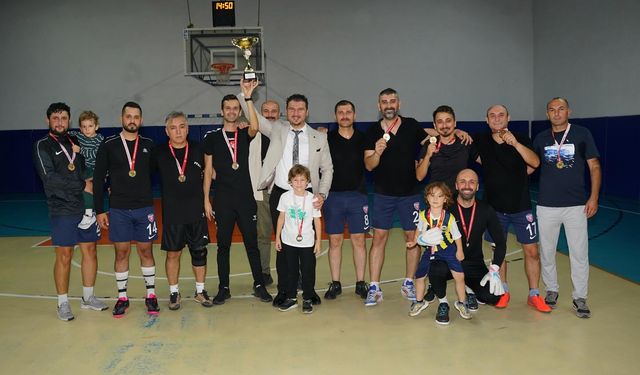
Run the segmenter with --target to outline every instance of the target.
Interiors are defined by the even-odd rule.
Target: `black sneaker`
[[[253,295],[259,299],[263,302],[272,302],[273,298],[268,292],[264,286],[260,285],[259,285],[255,287],[254,286],[254,291]]]
[[[304,300],[302,310],[304,314],[309,314],[313,313],[313,306],[311,300]]]
[[[156,295],[150,293],[149,297],[145,298],[145,304],[147,308],[147,313],[150,315],[156,315],[159,313],[160,309],[158,303],[158,301]]]
[[[338,281],[333,281],[329,283],[329,287],[324,296],[325,299],[331,300],[336,299],[336,297],[342,293],[341,283]]]
[[[312,297],[310,299],[312,304],[315,305],[320,305],[321,303],[321,299],[318,294],[314,291]]]
[[[274,281],[273,280],[272,276],[269,274],[263,274],[263,278],[264,286],[267,286],[272,285]]]
[[[434,300],[436,296],[435,297],[435,293],[431,285],[432,284],[429,284],[427,290],[426,295],[425,293],[424,300],[425,300],[430,303],[432,303]]]
[[[285,301],[278,306],[279,311],[283,312],[288,311],[297,307],[297,299],[293,298],[286,298]]]
[[[212,302],[216,305],[221,305],[225,303],[225,300],[230,298],[231,296],[229,288],[225,287],[221,287],[223,288],[219,288],[218,294],[215,296]]]
[[[283,292],[279,291],[276,296],[273,300],[272,305],[275,307],[279,307],[286,299],[286,294]]]
[[[450,308],[448,303],[440,303],[438,307],[436,318],[436,323],[444,325],[448,325],[450,321],[449,318],[449,310]]]
[[[368,291],[368,285],[363,281],[358,281],[356,284],[355,289],[355,293],[363,299],[366,299]]]
[[[467,306],[468,310],[473,311],[477,311],[479,308],[478,301],[476,295],[473,293],[468,293],[467,296]]]
[[[119,298],[116,303],[113,309],[112,313],[114,318],[121,318],[129,307],[129,300],[126,298]]]
[[[170,293],[170,297],[168,306],[169,310],[176,311],[174,310],[179,310],[181,306],[181,298],[180,293],[176,292]]]

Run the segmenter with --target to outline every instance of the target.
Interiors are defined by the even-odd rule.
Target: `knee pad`
[[[194,250],[190,249],[191,257],[192,261],[192,265],[196,267],[205,266],[206,266],[207,262],[207,257],[208,251],[206,247],[202,247]]]

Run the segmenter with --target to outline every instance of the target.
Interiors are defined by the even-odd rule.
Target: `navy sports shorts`
[[[52,233],[52,242],[54,246],[68,247],[72,247],[79,243],[90,243],[95,242],[100,239],[100,227],[94,222],[88,229],[81,229],[77,227],[83,216],[82,214],[75,215],[55,216],[50,218]]]
[[[496,212],[498,218],[503,229],[504,234],[506,239],[510,224],[513,225],[517,240],[520,244],[526,244],[537,243],[538,241],[537,221],[531,210],[527,210],[519,213],[511,214]],[[489,242],[493,243],[493,240],[488,232],[485,232],[485,240]]]
[[[374,205],[372,215],[372,226],[377,229],[382,229],[387,230],[391,228],[393,223],[394,213],[397,213],[402,227],[404,231],[415,230],[418,222],[420,207],[420,194],[401,197],[390,196],[379,194],[374,194]]]
[[[343,234],[345,222],[348,226],[349,233],[366,233],[369,229],[368,206],[368,196],[357,191],[344,191],[340,192],[331,192],[327,198],[323,205],[323,211],[326,234]]]
[[[113,242],[128,242],[132,241],[141,242],[151,242],[156,239],[158,230],[152,206],[142,208],[129,210],[130,209],[121,209],[111,208],[109,218],[109,239]]]

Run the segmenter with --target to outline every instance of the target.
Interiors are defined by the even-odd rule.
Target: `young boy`
[[[452,214],[444,210],[453,201],[451,191],[444,182],[432,182],[425,188],[424,197],[429,209],[420,212],[418,224],[414,240],[407,243],[407,247],[412,247],[418,244],[426,248],[420,260],[416,273],[416,301],[412,303],[409,313],[410,316],[416,316],[428,307],[428,302],[423,300],[425,289],[425,279],[429,271],[431,260],[441,260],[446,262],[454,279],[458,300],[454,304],[463,319],[471,319],[471,315],[468,310],[466,302],[464,275],[461,262],[464,258],[460,232],[457,226],[455,219]],[[439,301],[443,303],[447,301]]]
[[[297,285],[298,275],[302,274],[303,304],[303,313],[309,314],[313,312],[312,300],[314,293],[316,260],[315,255],[320,252],[321,240],[321,212],[313,207],[313,194],[305,189],[310,181],[310,172],[307,167],[300,165],[294,165],[288,173],[288,181],[292,189],[281,195],[277,208],[279,215],[276,230],[276,251],[282,251],[287,263],[288,277],[289,282],[286,288],[286,300],[278,306],[280,311],[287,311],[297,307]]]
[[[74,145],[74,152],[79,152],[85,157],[85,173],[83,177],[88,184],[92,183],[97,150],[104,138],[101,134],[97,133],[99,126],[99,118],[93,111],[83,111],[79,116],[79,124],[80,132],[74,131],[69,132],[71,136],[76,136],[80,146]],[[84,192],[83,195],[85,211],[84,216],[78,226],[81,229],[88,229],[96,220],[93,208],[93,198],[92,193]]]

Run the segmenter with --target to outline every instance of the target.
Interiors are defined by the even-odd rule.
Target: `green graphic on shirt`
[[[304,220],[306,213],[298,207],[290,207],[288,211],[289,211],[289,217],[294,220]]]

